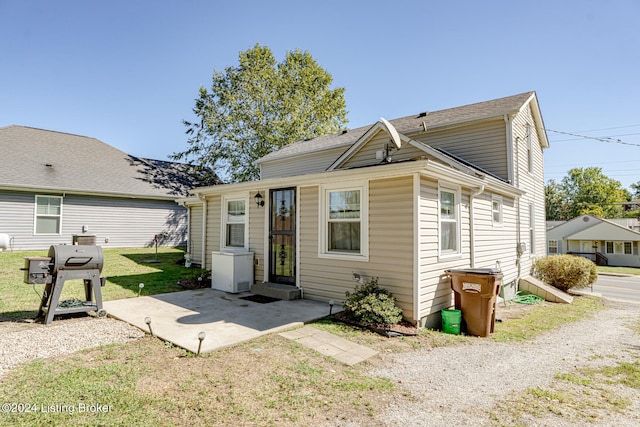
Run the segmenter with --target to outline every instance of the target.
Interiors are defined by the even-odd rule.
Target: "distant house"
[[[640,210],[640,200],[635,199],[631,201],[618,203],[623,207],[624,211],[635,211]]]
[[[260,181],[197,188],[193,192],[197,197],[180,200],[191,211],[190,233],[194,260],[209,268],[218,252],[251,251],[254,257],[250,273],[257,288],[274,284],[299,290],[306,299],[341,302],[360,280],[377,277],[380,285],[392,291],[406,318],[425,327],[440,323],[440,310],[452,306],[452,293],[445,269],[501,267],[505,284],[517,286],[519,279],[529,276],[533,259],[546,254],[543,149],[549,146],[535,92],[528,93],[439,111],[425,112],[389,121],[383,119],[371,125],[289,145],[258,160],[262,172]]]
[[[640,258],[639,254],[640,242],[640,232],[633,230],[633,222],[620,224],[627,219],[617,220],[608,220],[589,214],[579,216],[547,230],[547,250],[549,255],[558,254],[574,254],[588,258],[600,265],[623,266],[640,267]]]
[[[156,235],[161,245],[181,245],[186,243],[188,225],[187,210],[174,202],[175,198],[186,196],[192,187],[203,184],[183,164],[133,157],[95,138],[21,126],[11,125],[0,129],[0,234],[9,235],[11,248],[18,250],[44,249],[53,244],[70,244],[74,241],[84,243],[92,240],[105,247],[142,247],[152,245]]]

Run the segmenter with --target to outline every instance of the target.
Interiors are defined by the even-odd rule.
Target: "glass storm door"
[[[295,188],[280,189],[270,190],[270,228],[269,232],[270,250],[269,281],[276,283],[291,285],[295,285],[295,258],[296,250],[295,246],[296,238],[295,209],[296,205],[295,196]]]

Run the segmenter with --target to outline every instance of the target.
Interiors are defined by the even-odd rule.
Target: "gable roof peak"
[[[460,125],[516,113],[525,105],[536,98],[535,90],[514,95],[435,111],[424,111],[420,113],[394,119],[388,120],[401,134],[420,129],[433,129]],[[315,152],[333,148],[346,147],[356,142],[378,122],[368,125],[328,135],[313,138],[307,141],[297,141],[287,145],[257,160],[256,164]]]

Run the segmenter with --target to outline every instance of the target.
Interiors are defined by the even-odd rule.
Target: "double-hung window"
[[[527,153],[528,171],[531,175],[534,173],[534,160],[533,143],[532,132],[533,134],[533,129],[531,125],[527,123]]]
[[[321,190],[321,230],[320,234],[322,240],[320,246],[320,255],[325,257],[362,259],[368,256],[368,208],[366,184],[344,188],[332,186],[323,186]]]
[[[501,226],[503,223],[503,201],[502,197],[494,195],[492,198],[492,222],[494,226]]]
[[[535,242],[536,238],[535,227],[535,214],[536,210],[533,202],[529,204],[529,232],[530,250],[530,254],[533,255],[536,253],[536,249]]]
[[[225,198],[223,207],[224,209],[223,215],[224,229],[224,246],[230,248],[245,248],[246,246],[247,227],[246,214],[247,202],[246,198]]]
[[[548,253],[549,255],[558,254],[558,241],[556,240],[549,240],[548,243]]]
[[[35,195],[35,222],[34,226],[35,234],[61,234],[62,207],[62,196],[49,196]]]
[[[444,187],[439,187],[439,249],[440,256],[448,256],[460,254],[460,193],[459,189],[455,189]]]

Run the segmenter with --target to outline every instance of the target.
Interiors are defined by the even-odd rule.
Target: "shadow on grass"
[[[120,255],[136,264],[137,268],[129,274],[125,274],[113,276],[107,276],[107,287],[103,288],[103,294],[105,299],[109,300],[133,297],[139,295],[147,295],[173,292],[185,290],[178,282],[192,279],[197,277],[201,270],[196,268],[185,268],[184,263],[184,252],[173,252],[171,253],[148,253],[138,253],[122,254]],[[111,285],[119,286],[119,290],[107,289]],[[140,290],[141,282],[145,286]]]
[[[38,313],[38,309],[33,310],[28,310],[8,312],[4,312],[0,313],[0,322],[22,322],[28,320],[35,320]]]

